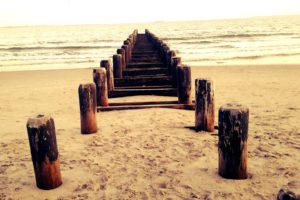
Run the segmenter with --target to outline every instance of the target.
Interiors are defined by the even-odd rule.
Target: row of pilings
[[[219,156],[219,174],[226,178],[239,179],[243,179],[247,178],[247,146],[248,130],[249,112],[248,108],[238,104],[227,104],[219,108],[218,136],[219,136],[218,148]],[[113,64],[107,60],[103,60],[99,63],[101,67],[93,70],[93,77],[94,83],[80,84],[78,89],[80,110],[81,134],[87,134],[96,133],[98,129],[96,117],[96,110],[97,106],[108,106],[108,90],[114,90],[113,77],[120,75],[118,70],[122,70],[126,68],[131,58],[132,49],[136,44],[137,30],[135,30],[128,38],[113,57]],[[58,158],[58,150],[56,141],[54,121],[50,116],[44,115],[39,115],[32,118],[28,119],[27,126],[29,141],[37,186],[43,189],[52,189],[57,187],[62,184],[61,176]],[[176,83],[178,94],[178,102],[185,104],[192,104],[191,93],[191,67],[181,64],[181,58],[176,56],[175,52],[171,50],[165,43],[148,30],[145,33],[150,41],[156,46],[164,62],[168,69],[169,74],[173,77],[174,84]],[[195,84],[195,131],[201,131],[214,132],[214,88],[211,79],[196,79]]]

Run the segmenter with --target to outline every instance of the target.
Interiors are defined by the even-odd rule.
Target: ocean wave
[[[212,38],[249,38],[264,37],[281,36],[290,36],[295,34],[293,33],[240,33],[238,34],[224,34],[220,35],[212,36]]]
[[[300,52],[298,53],[289,53],[291,54],[285,53],[271,54],[259,55],[241,56],[228,57],[224,58],[219,58],[221,57],[215,58],[186,58],[186,61],[189,62],[202,62],[217,61],[221,61],[238,60],[254,60],[266,58],[271,57],[281,57],[296,56],[300,56]]]
[[[205,40],[202,40],[198,41],[187,41],[181,42],[178,44],[207,44],[216,43],[216,42]]]
[[[72,50],[89,49],[100,49],[113,48],[117,48],[117,46],[112,46],[106,45],[108,46],[46,46],[40,47],[42,46],[28,47],[16,47],[4,48],[0,48],[0,51],[14,51],[12,52],[23,51],[40,50]]]

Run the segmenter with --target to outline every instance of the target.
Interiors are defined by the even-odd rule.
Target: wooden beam
[[[110,103],[109,106],[123,106],[138,105],[157,105],[162,104],[160,105],[169,104],[176,104],[179,102],[177,101],[147,101],[145,102],[122,102]]]
[[[110,91],[109,94],[109,98],[122,97],[127,96],[144,95],[150,95],[167,96],[177,96],[177,89],[175,88],[161,88],[147,89],[141,88],[143,89],[115,89],[114,91]]]
[[[190,110],[194,110],[195,108],[196,107],[192,104],[158,104],[156,105],[135,105],[121,106],[97,107],[97,111],[99,112],[100,111],[104,112],[109,111],[126,110],[142,109],[157,108],[166,108],[179,109]]]

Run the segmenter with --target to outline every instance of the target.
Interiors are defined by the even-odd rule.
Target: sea
[[[244,19],[211,20],[171,22],[159,21],[150,23],[132,24],[80,25],[40,26],[28,26],[0,27],[0,72],[5,71],[12,71],[58,69],[89,68],[98,67],[101,59],[111,59],[112,55],[116,53],[116,49],[120,47],[125,39],[136,29],[141,33],[148,29],[161,39],[165,41],[176,54],[182,58],[183,63],[193,66],[249,65],[272,64],[300,64],[300,15],[298,16],[290,16],[256,17]]]

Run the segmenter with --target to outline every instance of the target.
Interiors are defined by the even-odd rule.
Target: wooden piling
[[[122,47],[121,48],[125,50],[125,57],[126,67],[128,65],[129,61],[129,54],[128,47],[129,49],[128,45],[122,45]]]
[[[108,93],[107,80],[106,69],[102,67],[98,69],[94,69],[93,74],[93,79],[96,86],[96,96],[97,106],[109,106]]]
[[[204,131],[213,132],[214,130],[214,88],[212,80],[206,79],[196,79],[195,82],[195,130],[198,131]]]
[[[192,103],[191,94],[191,69],[189,66],[185,65],[181,65],[177,67],[177,84],[178,98],[178,102],[181,104],[190,104]]]
[[[112,65],[110,60],[102,60],[100,63],[100,67],[104,67],[106,69],[107,81],[108,90],[111,91],[115,90],[114,89],[114,83],[113,70]]]
[[[167,57],[167,67],[170,75],[172,75],[172,57],[175,57],[176,55],[175,51],[171,50],[169,52],[168,50]]]
[[[94,83],[89,83],[91,84],[81,84],[78,89],[79,97],[80,109],[81,129],[81,133],[84,134],[96,133],[97,132],[96,111],[96,104],[97,106],[96,99],[96,87]]]
[[[239,104],[226,104],[219,109],[219,129],[218,134],[219,140],[218,144],[219,160],[219,173],[222,177],[232,179],[247,179],[247,143],[248,133],[249,113],[249,109],[246,107]]]
[[[126,68],[126,61],[125,54],[125,50],[121,48],[122,49],[117,49],[117,54],[121,54],[122,58],[122,69],[125,70]]]
[[[35,174],[36,184],[38,188],[47,190],[52,189],[59,187],[62,183],[61,177],[60,166],[58,156],[59,156],[58,151],[56,139],[55,126],[53,118],[47,115],[40,114],[35,117],[29,118],[27,122],[27,130],[33,165]]]
[[[172,83],[174,87],[177,87],[177,72],[176,70],[179,65],[181,65],[181,57],[173,57],[172,60],[172,65],[171,69],[172,73]]]
[[[116,54],[114,55],[113,56],[113,60],[114,76],[116,78],[123,78],[122,73],[122,56],[120,54]]]
[[[128,52],[127,51],[128,62],[129,62],[131,58],[131,54],[132,48],[130,43],[129,40],[125,40],[127,41],[124,41],[124,45],[127,46],[127,50]]]

